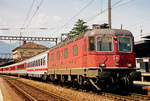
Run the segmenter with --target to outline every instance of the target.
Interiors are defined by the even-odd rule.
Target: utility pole
[[[108,21],[109,27],[111,30],[112,25],[111,27],[111,0],[108,0]]]

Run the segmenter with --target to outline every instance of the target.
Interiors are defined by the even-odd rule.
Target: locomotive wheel
[[[45,74],[43,75],[42,76],[42,80],[44,80],[44,82],[47,78],[47,75]]]
[[[78,83],[79,85],[83,85],[84,80],[82,76],[79,76]]]
[[[62,76],[61,78],[61,82],[64,83],[65,83],[65,76]]]
[[[50,81],[54,81],[55,80],[54,75],[50,75]]]

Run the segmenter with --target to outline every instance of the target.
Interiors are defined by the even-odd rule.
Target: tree
[[[86,22],[82,21],[84,20],[78,19],[78,20],[71,31],[69,33],[68,38],[72,38],[72,37],[80,34],[84,32],[88,29],[88,26],[84,24],[86,24]]]

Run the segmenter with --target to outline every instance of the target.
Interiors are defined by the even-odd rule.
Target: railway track
[[[53,93],[47,91],[39,88],[37,87],[32,86],[16,79],[14,78],[10,78],[6,77],[8,78],[5,77],[5,80],[14,87],[21,93],[30,101],[70,101],[70,99],[65,98],[59,95],[57,95]]]
[[[7,76],[7,77],[4,78],[12,85],[20,91],[24,95],[30,100],[28,101],[70,101],[70,99],[67,99],[58,95],[54,94],[39,88],[35,87],[34,87],[19,80],[16,80],[20,78],[12,78]],[[101,94],[97,93],[100,97],[101,95],[109,99],[116,101],[150,101],[150,96],[149,96],[142,94],[135,93],[131,92],[127,94],[124,94],[124,95],[120,93],[121,94],[115,93],[102,92]],[[84,90],[83,92],[85,92]],[[96,99],[95,101],[97,101]]]
[[[127,95],[121,95],[112,93],[108,93],[104,92],[101,94],[106,97],[110,97],[108,98],[115,100],[119,101],[117,100],[122,101],[150,101],[150,97],[146,95],[139,94],[133,93],[131,93]]]

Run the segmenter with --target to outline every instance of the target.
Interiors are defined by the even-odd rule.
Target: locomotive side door
[[[88,40],[84,39],[83,44],[83,62],[82,67],[87,67],[87,41]]]

